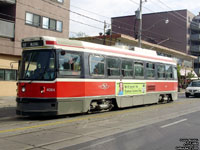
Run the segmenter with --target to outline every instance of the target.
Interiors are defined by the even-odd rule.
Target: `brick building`
[[[68,38],[69,32],[69,11],[70,0],[10,0],[0,0],[0,84],[1,88],[0,92],[0,96],[15,96],[16,92],[16,83],[18,63],[17,63],[20,58],[22,49],[21,48],[21,39],[26,37],[43,36],[52,36],[64,38]]]
[[[179,64],[191,67],[194,65],[195,71],[199,76],[200,74],[200,20],[200,16],[196,16],[187,10],[176,10],[178,11],[160,12],[159,13],[143,14],[142,17],[143,21],[142,26],[142,40],[155,44],[161,45],[165,47],[179,51],[183,53],[189,54],[199,57],[194,62],[194,63],[179,59]],[[137,20],[135,15],[130,16],[114,17],[112,19],[112,29],[113,33],[119,33],[131,36],[137,38],[138,34],[139,20]]]

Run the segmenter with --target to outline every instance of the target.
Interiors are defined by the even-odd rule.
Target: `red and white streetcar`
[[[17,109],[16,111],[18,115],[55,115],[81,113],[105,110],[109,110],[114,107],[119,108],[148,104],[163,102],[169,102],[177,99],[177,71],[175,61],[171,58],[160,56],[154,51],[135,47],[134,50],[130,50],[78,41],[51,37],[43,36],[44,37],[27,38],[22,40],[22,44],[23,52],[19,70],[18,91],[16,100],[17,102]]]

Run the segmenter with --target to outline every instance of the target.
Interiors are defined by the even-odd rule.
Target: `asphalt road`
[[[99,139],[80,144],[70,147],[64,148],[61,150],[119,150],[174,150],[179,149],[183,150],[187,149],[192,150],[199,150],[200,146],[199,147],[200,137],[200,111],[193,113],[172,119],[171,119],[154,124],[135,129],[124,132]]]
[[[16,107],[3,107],[5,108],[0,108],[0,119],[6,117],[12,117],[16,116]]]
[[[185,141],[194,142],[200,139],[200,118],[199,120],[200,112],[200,98],[185,98],[184,94],[179,94],[179,100],[172,103],[146,106],[123,109],[116,111],[86,115],[62,116],[51,118],[32,118],[16,117],[15,113],[12,108],[6,108],[2,109],[4,117],[0,118],[0,150],[79,150],[91,150],[95,149],[108,150],[153,150],[174,150],[180,148],[184,149],[184,145],[189,144]],[[195,146],[198,146],[198,142]]]

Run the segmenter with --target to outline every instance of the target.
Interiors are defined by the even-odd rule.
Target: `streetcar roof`
[[[171,64],[176,64],[176,62],[171,58],[162,56],[158,56],[156,52],[152,50],[135,47],[134,50],[123,49],[121,48],[110,46],[103,45],[86,42],[82,41],[66,39],[62,38],[51,37],[47,36],[44,36],[40,37],[36,37],[26,38],[22,39],[22,43],[30,42],[39,41],[43,41],[43,43],[42,45],[38,45],[41,43],[32,43],[32,45],[29,43],[30,44],[29,47],[23,47],[23,45],[22,44],[23,50],[43,49],[50,49],[54,48],[63,49],[69,49],[70,47],[70,50],[80,51],[80,49],[84,49],[83,52],[90,52],[95,53],[100,55],[101,54],[109,55],[118,57],[121,56],[134,57],[138,59],[161,62],[167,62]]]

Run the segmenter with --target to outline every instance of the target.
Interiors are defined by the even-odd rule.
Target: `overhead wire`
[[[85,15],[78,13],[74,11],[72,11],[64,7],[58,6],[48,1],[44,0],[41,1],[43,1],[56,6],[60,8],[64,9],[70,12],[80,16],[83,17],[87,18],[100,23],[104,23],[104,21],[99,20]],[[86,25],[97,29],[104,30],[98,27],[87,24],[73,19],[70,19],[71,21],[82,24],[82,25]],[[34,7],[30,5],[19,2],[17,2],[23,5],[25,5],[31,7],[35,9],[37,9],[44,12],[44,10],[37,8]],[[129,31],[134,32],[133,30],[127,28],[121,27],[121,28]],[[55,15],[54,13],[48,12],[47,13],[53,14],[51,15]],[[64,18],[65,17],[61,16],[56,15],[56,16]],[[18,18],[17,19],[25,20],[26,19]],[[126,24],[128,25],[132,26],[130,24]],[[110,24],[106,23],[109,25],[112,25]],[[132,1],[134,0],[129,0]],[[117,25],[116,27],[118,27]]]
[[[105,22],[94,18],[90,17],[86,15],[81,14],[79,13],[66,8],[67,7],[61,7],[63,6],[56,5],[53,3],[49,1],[43,0],[41,0],[47,3],[63,9],[68,11],[72,13],[88,19],[104,24],[105,24]],[[40,11],[45,12],[52,15],[59,17],[64,18],[63,16],[58,16],[57,14],[50,12],[46,12],[45,10],[31,6],[32,5],[25,4],[21,2],[18,2],[19,4],[24,5],[30,7],[34,9],[36,9]],[[131,29],[123,27],[121,27],[122,29],[131,31],[133,32]],[[71,20],[70,18],[70,20],[78,23],[80,21]],[[111,25],[110,23],[106,23],[106,25],[111,26]],[[119,27],[115,25],[114,25],[112,26]],[[99,29],[101,28],[97,27],[95,27]],[[130,24],[126,24],[126,25],[130,25],[131,26]],[[82,24],[84,24],[83,22]],[[103,31],[103,28],[102,29]]]
[[[174,13],[181,17],[183,19],[185,20],[183,21],[187,20],[187,17],[186,17],[182,15],[176,11],[174,11]],[[173,11],[173,9],[166,4],[160,0],[156,0],[159,2],[163,5],[167,7],[168,8]],[[179,19],[180,19],[180,18],[179,17]]]
[[[124,22],[114,20],[116,21],[114,22],[118,22],[118,23],[127,25],[132,27],[134,25],[124,23]],[[119,28],[121,28],[125,30],[127,30],[133,32],[135,31],[127,28],[121,27]],[[93,12],[82,9],[78,7],[75,8],[77,8],[85,11],[91,13],[95,13]],[[155,34],[159,35],[160,36],[164,36],[162,34],[154,33]],[[102,15],[100,15],[96,13],[95,12],[96,15],[100,16]],[[114,27],[118,27],[119,26],[117,26],[113,24]],[[150,32],[152,33],[154,32],[148,31],[146,32]],[[129,0],[131,1],[133,0],[131,0]],[[136,4],[138,4],[137,2]],[[135,34],[134,32],[133,34]],[[133,1],[133,2],[134,2],[135,1]],[[108,18],[108,17],[107,16],[107,18]],[[112,30],[112,32],[113,32],[113,31]]]
[[[174,11],[171,7],[170,9],[173,11],[167,11],[164,13],[168,13],[172,16],[173,16],[178,19],[184,22],[188,19],[186,17],[184,21],[182,17],[182,19],[180,18],[178,18],[175,14],[177,14],[178,13],[180,15],[178,12]],[[175,24],[180,27],[185,28],[185,26],[182,26],[177,23],[177,22],[171,20],[169,21]],[[147,10],[148,10],[152,13],[156,13],[157,12],[155,12],[149,8],[144,6],[142,7]],[[135,4],[139,5],[139,3],[134,1],[135,0],[128,0]],[[164,19],[167,19],[161,15],[163,14],[158,13],[156,14],[158,15]],[[197,27],[197,25],[195,24],[190,24],[192,25]],[[196,22],[191,21],[194,23]],[[172,13],[176,13],[174,14]]]
[[[79,14],[81,13],[77,13],[66,8],[59,6],[56,5],[48,1],[44,0],[41,0],[55,6],[60,7],[58,8],[62,8],[71,12],[79,15]],[[85,15],[80,15],[81,16],[86,18],[91,19],[94,21],[101,22],[99,23],[104,23],[104,21],[102,21],[95,19],[91,17],[89,17]],[[134,31],[128,28],[121,27],[119,28],[121,28],[128,31],[133,32],[134,32]],[[114,27],[119,27],[119,26],[113,24]],[[111,25],[112,24],[106,23],[107,25]],[[129,0],[133,2],[135,1],[131,0]],[[161,34],[158,35],[163,36]],[[139,3],[134,2],[137,4]],[[131,26],[130,23],[129,25]],[[121,34],[120,32],[119,34]]]
[[[158,0],[160,3],[169,9],[172,10],[172,11],[170,11],[168,12],[172,14],[171,15],[175,16],[176,18],[184,22],[187,21],[187,17],[182,15],[176,11],[173,11],[173,10],[172,8],[160,0]],[[190,25],[195,27],[199,27],[199,25],[197,24],[198,23],[191,20],[189,21],[191,22]],[[176,14],[178,15],[176,16],[175,14]],[[174,15],[173,13],[174,13],[175,13]]]

